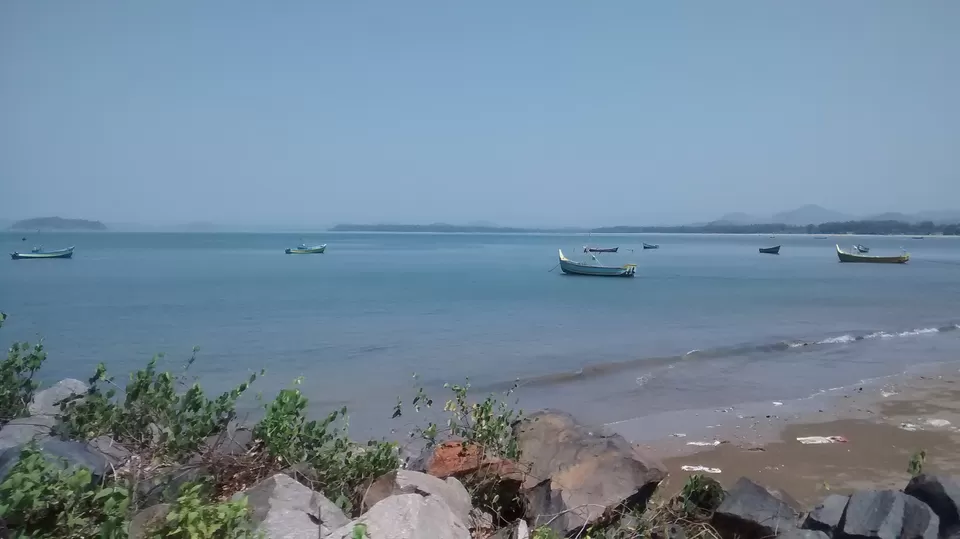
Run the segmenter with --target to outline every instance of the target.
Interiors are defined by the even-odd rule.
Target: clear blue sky
[[[730,211],[773,212],[811,202],[852,213],[960,207],[960,1],[856,1],[591,2],[559,0],[512,2],[137,1],[7,0],[0,2],[0,218],[58,215],[127,222],[172,223],[202,220],[225,223],[330,224],[338,222],[465,222],[481,220],[524,225],[670,223],[708,219]]]

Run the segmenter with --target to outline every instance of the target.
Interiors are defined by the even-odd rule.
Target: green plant
[[[156,532],[156,536],[177,539],[227,539],[252,538],[257,536],[250,520],[250,515],[245,498],[235,501],[209,502],[204,495],[204,485],[197,483],[183,485],[175,504],[167,515],[164,523]]]
[[[544,525],[538,527],[533,530],[531,535],[531,539],[561,539],[559,534],[552,529]]]
[[[85,395],[61,403],[61,434],[73,438],[88,439],[108,433],[118,442],[132,446],[141,451],[174,458],[182,457],[196,450],[207,437],[222,432],[235,416],[235,403],[258,375],[252,374],[247,381],[214,399],[207,398],[201,387],[194,383],[181,393],[177,388],[187,386],[185,374],[176,376],[168,372],[158,372],[156,367],[159,356],[152,359],[144,369],[131,374],[122,398],[117,395],[117,387],[101,362],[90,381],[90,388]],[[184,373],[195,360],[195,354],[187,363]]]
[[[700,511],[712,512],[722,503],[725,494],[721,485],[715,480],[701,474],[694,474],[688,477],[681,490],[679,497],[682,514],[686,516],[696,516]]]
[[[366,524],[359,523],[354,526],[352,532],[352,539],[365,539],[368,537],[367,532],[367,528]]]
[[[65,461],[50,462],[33,445],[22,450],[18,461],[0,486],[0,518],[14,533],[14,537],[30,537],[35,539],[100,537],[106,539],[126,537],[126,519],[130,496],[128,489],[110,483],[100,484],[94,482],[89,470],[82,468],[68,468]]]
[[[395,444],[381,441],[370,441],[364,446],[351,441],[347,436],[347,421],[346,408],[334,411],[321,420],[307,420],[305,414],[308,402],[298,387],[281,390],[275,399],[265,405],[265,415],[254,428],[254,435],[262,443],[265,450],[280,468],[301,463],[309,464],[312,469],[316,486],[348,513],[354,508],[362,495],[362,487],[383,474],[398,468],[400,463]],[[298,379],[295,386],[302,382]]]
[[[917,476],[923,473],[923,467],[925,463],[926,455],[926,451],[921,449],[913,454],[908,464],[907,472],[913,477]]]
[[[27,415],[27,409],[39,384],[34,380],[34,376],[41,367],[47,356],[41,341],[34,345],[24,342],[15,342],[9,348],[7,358],[0,363],[0,426],[14,419]],[[0,312],[0,328],[8,317],[5,313]]]

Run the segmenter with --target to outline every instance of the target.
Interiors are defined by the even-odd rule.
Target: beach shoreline
[[[916,451],[926,451],[924,472],[952,475],[960,471],[960,361],[935,365],[925,365],[901,374],[835,389],[813,398],[790,402],[755,403],[710,411],[689,411],[668,417],[641,418],[608,426],[633,441],[640,450],[663,461],[670,474],[663,492],[674,494],[692,473],[707,473],[728,489],[743,475],[769,487],[785,490],[805,505],[813,506],[831,493],[847,494],[865,488],[898,489],[909,480],[908,465]],[[666,425],[677,432],[637,442],[637,433],[647,425],[655,430]],[[831,443],[801,443],[797,438],[834,437]],[[697,471],[698,466],[711,471]]]

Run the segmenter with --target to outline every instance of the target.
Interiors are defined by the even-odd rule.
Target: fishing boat
[[[869,253],[870,249],[867,247],[860,244],[856,244],[858,245],[855,245],[855,249],[860,253],[862,254]]]
[[[634,277],[636,270],[636,264],[628,264],[621,266],[607,266],[601,265],[595,256],[591,255],[594,264],[574,261],[567,259],[561,250],[559,250],[559,265],[562,272],[566,274],[575,275],[598,276],[627,277]]]
[[[660,248],[658,244],[652,244],[642,243],[642,246],[644,250],[652,249],[656,249]]]
[[[897,256],[874,256],[844,251],[837,245],[837,254],[840,262],[882,263],[906,263],[910,258],[909,254],[905,252]]]
[[[815,236],[814,239],[822,240],[824,239],[828,239],[828,236]]]
[[[924,236],[915,236],[911,238],[915,240],[923,240],[924,238]]]
[[[584,253],[617,253],[619,247],[606,248],[598,247],[584,247]]]
[[[766,248],[761,248],[760,247],[759,252],[763,254],[779,254],[780,249],[781,245],[777,245],[777,246]]]
[[[66,259],[71,258],[74,250],[74,246],[58,250],[46,251],[41,247],[33,248],[30,253],[23,253],[15,252],[11,253],[12,260],[27,259],[54,259],[61,258]]]
[[[285,254],[321,254],[325,252],[326,244],[309,247],[304,244],[302,244],[295,248],[289,248],[285,249]]]

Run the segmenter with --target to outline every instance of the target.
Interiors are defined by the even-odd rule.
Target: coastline
[[[904,373],[837,389],[814,398],[792,402],[744,405],[705,414],[699,411],[687,412],[692,420],[684,423],[678,417],[670,418],[670,424],[680,430],[664,437],[635,443],[636,447],[660,459],[670,473],[663,492],[675,494],[694,471],[683,471],[682,466],[701,466],[721,471],[707,474],[728,489],[743,475],[771,487],[787,491],[801,503],[813,506],[829,494],[849,494],[858,489],[876,488],[897,490],[911,478],[906,469],[912,455],[922,449],[926,454],[924,471],[949,475],[960,472],[960,361],[945,364],[924,366]],[[610,425],[612,429],[633,440],[641,424],[650,424],[649,418],[640,418],[629,425]],[[841,437],[846,441],[818,444],[801,444],[797,437]]]

